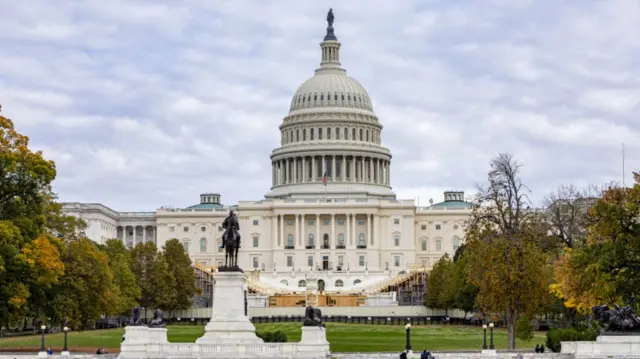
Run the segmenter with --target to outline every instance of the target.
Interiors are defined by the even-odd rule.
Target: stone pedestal
[[[215,277],[216,281],[214,289],[213,298],[212,318],[206,326],[204,335],[196,340],[196,344],[254,344],[263,343],[263,340],[256,336],[254,326],[244,312],[244,287],[246,283],[246,278],[242,272],[218,272]]]
[[[483,349],[481,352],[482,355],[488,355],[493,356],[497,355],[497,351],[494,349]]]
[[[308,326],[303,326],[301,340],[298,344],[298,357],[303,358],[312,358],[329,357],[330,353],[330,345],[326,338],[326,329],[322,327]]]
[[[602,335],[597,337],[595,342],[561,342],[561,353],[566,354],[573,354],[576,359],[583,358],[621,358],[640,354],[640,334],[635,335]]]
[[[48,356],[47,352],[45,351],[39,351],[37,357],[40,358],[47,358]]]
[[[61,356],[70,356],[70,352],[68,351],[62,351],[61,354]]]
[[[121,344],[121,350],[118,358],[123,359],[130,359],[147,358],[147,351],[157,351],[157,347],[162,344],[168,344],[166,328],[150,328],[146,326],[127,326],[125,329],[124,340]]]

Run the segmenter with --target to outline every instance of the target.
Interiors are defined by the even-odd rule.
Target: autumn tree
[[[453,263],[447,254],[443,255],[433,267],[429,275],[427,282],[427,291],[425,295],[425,306],[436,309],[443,309],[448,315],[448,310],[452,309],[455,306],[456,284],[453,279],[454,269]]]
[[[479,290],[478,287],[469,282],[467,274],[468,270],[468,261],[464,255],[466,247],[466,244],[462,244],[456,251],[453,260],[453,276],[451,280],[454,282],[455,294],[455,302],[454,307],[464,311],[466,317],[466,314],[476,309],[476,298]]]
[[[106,314],[119,314],[127,311],[137,305],[137,300],[141,294],[135,277],[131,269],[131,253],[124,245],[122,241],[115,239],[109,239],[104,244],[103,249],[108,259],[108,265],[113,277],[114,290],[116,291],[117,302],[113,312]]]
[[[171,239],[165,243],[162,249],[163,255],[168,268],[168,274],[171,279],[171,292],[175,294],[171,297],[166,305],[165,309],[170,310],[174,310],[185,309],[191,306],[193,296],[198,293],[198,289],[195,284],[196,278],[194,270],[192,266],[191,259],[185,251],[183,245],[176,239]]]
[[[475,199],[468,230],[466,234],[468,269],[468,281],[479,288],[477,299],[479,306],[486,312],[503,313],[508,333],[508,348],[514,350],[516,343],[516,323],[522,314],[535,315],[548,296],[548,288],[550,273],[546,264],[546,257],[539,245],[541,236],[544,236],[540,216],[531,210],[526,188],[520,178],[521,165],[516,162],[510,154],[502,154],[492,160],[487,184],[480,187]]]
[[[587,237],[588,215],[589,208],[594,204],[597,199],[597,189],[593,188],[592,191],[580,191],[571,185],[564,185],[559,187],[545,198],[544,202],[545,212],[545,221],[553,238],[557,240],[558,247],[562,247],[573,248],[584,243]]]
[[[556,295],[564,299],[567,306],[574,306],[581,312],[587,314],[593,305],[604,304],[628,303],[638,305],[638,298],[640,290],[640,213],[640,176],[634,173],[636,183],[631,187],[610,187],[588,212],[591,223],[588,229],[588,235],[585,247],[567,250],[554,267],[558,284],[552,288]]]
[[[45,159],[41,152],[34,152],[29,149],[29,141],[27,137],[17,132],[12,121],[0,114],[0,326],[17,323],[22,320],[27,313],[37,311],[34,307],[34,303],[43,304],[47,301],[34,301],[34,293],[42,293],[58,282],[65,268],[60,260],[60,243],[47,234],[45,209],[52,198],[50,186],[56,174],[54,163]]]

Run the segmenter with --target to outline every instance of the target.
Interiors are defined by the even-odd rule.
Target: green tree
[[[62,257],[65,267],[65,273],[56,289],[54,302],[55,312],[60,322],[65,322],[76,328],[85,328],[94,323],[102,314],[112,312],[117,305],[118,299],[108,261],[107,255],[98,249],[96,244],[87,238],[67,242]]]
[[[464,253],[468,263],[467,275],[469,282],[479,288],[477,299],[479,306],[486,312],[503,313],[508,333],[508,349],[515,349],[515,332],[516,322],[522,314],[535,315],[549,297],[548,290],[549,279],[551,273],[546,263],[546,257],[539,245],[541,237],[545,236],[539,217],[530,208],[526,193],[526,188],[519,177],[520,167],[509,154],[501,154],[491,161],[491,169],[488,175],[488,185],[480,187],[475,201],[466,235],[467,248]]]
[[[521,340],[527,342],[531,341],[534,337],[534,327],[533,325],[527,316],[521,316],[516,324],[516,337]]]
[[[449,310],[455,306],[456,284],[453,279],[454,269],[453,263],[447,254],[446,254],[438,260],[429,274],[427,282],[427,291],[425,295],[425,306],[436,309],[443,309],[447,315]]]
[[[455,302],[454,307],[464,311],[466,317],[466,314],[475,310],[476,308],[476,299],[479,288],[469,282],[467,276],[468,266],[467,261],[464,255],[466,244],[462,244],[456,251],[454,256],[453,271],[453,276],[454,286],[456,291],[455,296]]]
[[[133,248],[131,252],[131,269],[136,279],[137,284],[140,289],[140,296],[136,301],[146,310],[156,308],[167,309],[172,298],[176,296],[172,286],[167,263],[164,257],[158,250],[153,242],[147,242],[145,243],[140,243]]]
[[[118,314],[129,310],[137,304],[137,299],[140,297],[141,293],[131,268],[131,253],[120,240],[115,239],[111,239],[106,241],[103,249],[107,256],[109,268],[113,276],[114,289],[117,297],[117,304],[114,312],[106,314]]]
[[[194,270],[191,264],[191,260],[185,251],[183,245],[176,239],[171,239],[165,243],[162,249],[163,256],[168,267],[168,274],[171,279],[171,291],[173,294],[165,305],[167,310],[175,310],[184,309],[190,307],[192,302],[193,296],[199,291],[195,284],[196,278]]]

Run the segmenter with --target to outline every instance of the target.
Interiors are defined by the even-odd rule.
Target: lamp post
[[[493,334],[494,324],[492,321],[489,325],[490,331],[490,344],[489,349],[493,350],[495,349],[494,347]]]
[[[64,333],[64,345],[63,350],[61,354],[62,355],[68,356],[70,354],[68,348],[67,333],[68,335],[69,328],[65,326],[63,329]]]
[[[40,351],[38,355],[38,357],[47,357],[47,353],[45,347],[45,333],[46,327],[45,325],[41,325],[40,330],[41,328],[41,346]]]
[[[405,347],[406,351],[410,351],[411,350],[410,337],[411,324],[410,322],[406,322],[408,323],[405,325],[406,337],[406,345]]]
[[[486,350],[487,348],[487,325],[485,324],[483,324],[482,329],[483,327],[484,337],[483,348],[481,349]]]

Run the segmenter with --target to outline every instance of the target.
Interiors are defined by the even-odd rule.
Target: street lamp
[[[483,329],[484,335],[483,350],[486,350],[487,348],[487,325],[485,324],[484,323],[482,327]]]
[[[406,322],[408,323],[405,325],[406,337],[406,345],[405,347],[406,351],[410,351],[411,350],[410,337],[411,324],[410,322]]]
[[[41,325],[40,330],[41,328],[41,347],[40,351],[43,352],[45,352],[45,333],[46,327],[45,325]]]
[[[67,336],[69,329],[69,328],[65,326],[63,329],[64,333],[64,346],[63,350],[61,354],[64,355],[68,355],[70,354],[68,348]]]
[[[490,344],[489,349],[494,350],[492,349],[496,349],[494,347],[493,334],[494,324],[492,321],[489,325],[490,331]]]

